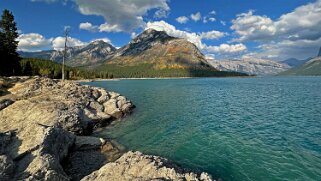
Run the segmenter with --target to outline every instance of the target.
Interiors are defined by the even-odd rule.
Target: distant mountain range
[[[281,63],[289,65],[291,68],[297,67],[303,64],[312,59],[313,58],[309,58],[301,60],[294,58],[289,58],[291,59],[286,59],[288,60],[281,61]]]
[[[321,51],[320,51],[317,57],[314,58],[299,66],[291,69],[287,71],[280,73],[280,75],[306,75],[317,76],[321,76]]]
[[[287,71],[279,73],[281,74],[279,75],[298,75],[317,76],[321,76],[321,47],[317,55],[317,57],[313,58],[311,58],[307,59],[304,63],[299,66],[293,68]]]
[[[225,76],[246,75],[244,74],[220,71],[212,67],[207,61],[204,56],[196,46],[187,40],[170,36],[163,31],[158,31],[151,29],[146,30],[131,41],[126,45],[118,49],[107,43],[102,41],[96,41],[84,46],[74,47],[68,48],[66,64],[75,67],[85,67],[95,71],[96,72],[107,73],[121,77],[176,77],[221,76]],[[48,59],[60,63],[62,60],[63,51],[47,50],[49,51],[35,52],[20,52],[20,56],[24,57]],[[102,75],[106,77],[108,75]]]
[[[215,68],[222,71],[233,71],[245,73],[252,75],[274,75],[287,70],[291,68],[289,65],[270,60],[261,59],[257,58],[243,58],[245,59],[237,60],[218,60],[210,61],[211,65]]]
[[[88,66],[100,64],[102,63],[112,55],[116,50],[116,48],[112,46],[112,45],[101,40],[100,40],[89,43],[88,45],[82,46],[70,47],[67,49],[66,60],[66,65],[72,66],[75,67],[84,66]],[[21,57],[30,58],[38,58],[50,60],[60,63],[62,62],[63,58],[63,51],[49,50],[45,51],[35,52],[17,52],[19,53]]]

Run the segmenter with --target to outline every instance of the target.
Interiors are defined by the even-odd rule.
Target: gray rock
[[[7,107],[13,103],[15,101],[13,101],[9,99],[2,99],[4,100],[0,100],[0,110],[1,110]]]
[[[11,179],[14,172],[15,166],[13,160],[9,158],[5,155],[0,155],[0,180],[7,181],[5,180],[9,180]]]
[[[117,180],[130,181],[134,180],[137,181],[160,180],[171,180],[204,181],[211,181],[212,179],[208,174],[204,173],[199,174],[191,172],[186,171],[178,167],[166,159],[158,156],[145,155],[139,152],[132,152],[130,151],[121,156],[117,161],[108,163],[102,167],[100,169],[81,179],[81,181],[93,181],[91,180],[99,181],[103,181],[107,180],[112,181],[119,181]]]
[[[7,91],[14,97],[16,101],[4,109],[0,110],[0,138],[0,153],[1,157],[0,174],[3,180],[9,176],[15,180],[71,180],[65,172],[61,164],[64,159],[71,154],[70,151],[75,143],[76,135],[89,135],[92,131],[93,125],[101,126],[112,120],[110,115],[104,112],[105,108],[103,104],[109,99],[107,92],[101,89],[88,86],[84,86],[70,81],[61,81],[44,78],[37,77],[29,79],[22,79],[18,78],[10,80],[13,86]],[[99,156],[98,152],[108,147],[106,144],[98,143],[98,139],[81,137],[78,141],[76,148],[80,151],[93,153],[92,158],[104,158],[100,165],[105,163],[106,159],[105,156]],[[91,161],[85,162],[74,162],[77,163],[94,163],[95,159],[87,158]],[[106,101],[102,98],[100,102],[96,101],[104,95],[106,95]],[[99,169],[96,166],[91,168]],[[10,131],[14,129],[14,134]]]
[[[112,116],[113,117],[117,118],[121,118],[123,116],[123,112],[118,108],[117,103],[117,101],[114,96],[113,98],[109,99],[108,101],[104,103],[104,108],[105,106],[104,112]]]

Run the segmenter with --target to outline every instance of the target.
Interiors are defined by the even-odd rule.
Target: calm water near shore
[[[122,121],[102,131],[98,135],[112,137],[131,150],[138,150],[148,154],[153,154],[166,157],[185,167],[205,171],[211,174],[216,178],[221,178],[225,180],[321,180],[321,77],[257,77],[255,78],[213,78],[191,79],[130,80],[85,82],[86,84],[105,88],[109,91],[117,91],[133,101],[137,107],[133,115],[127,117]]]

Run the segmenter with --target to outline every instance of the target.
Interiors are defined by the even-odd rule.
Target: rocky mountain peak
[[[167,40],[175,38],[170,36],[164,31],[159,31],[152,29],[147,29],[131,41],[130,43],[133,44],[142,42],[147,43],[145,42],[158,41],[165,42]]]

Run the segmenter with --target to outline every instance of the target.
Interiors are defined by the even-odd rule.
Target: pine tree
[[[0,75],[4,75],[8,76],[13,75],[18,75],[20,72],[20,68],[19,61],[20,59],[17,52],[18,41],[15,40],[19,37],[18,36],[17,29],[13,14],[9,11],[10,10],[5,9],[1,17],[0,24],[0,55],[1,59],[0,66]]]

